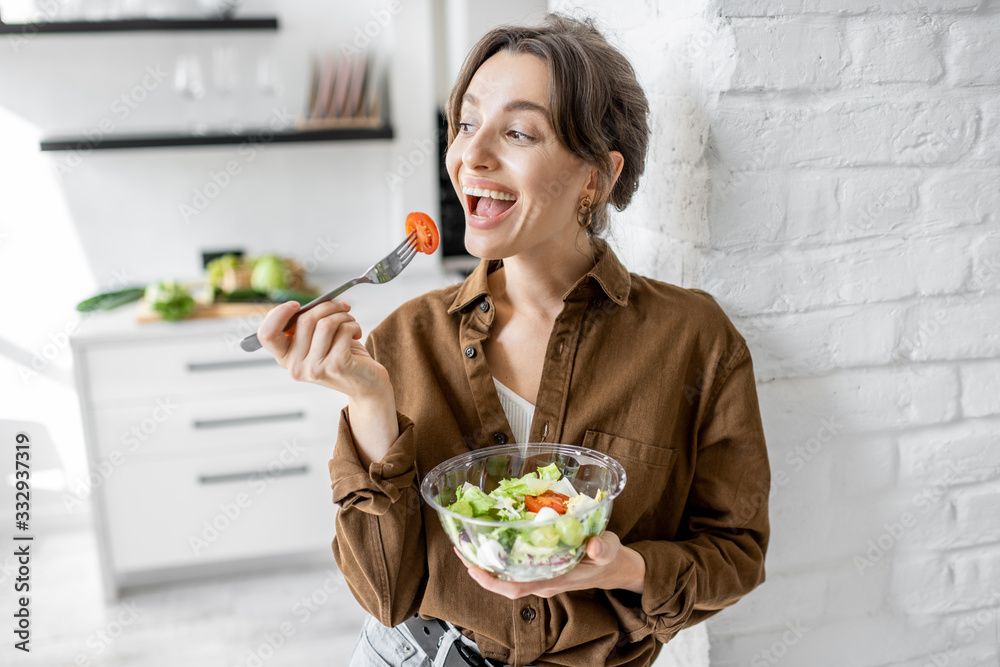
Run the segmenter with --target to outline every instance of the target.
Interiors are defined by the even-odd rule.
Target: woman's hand
[[[485,589],[511,599],[516,599],[530,595],[546,598],[565,592],[595,588],[606,589],[623,589],[642,594],[645,571],[645,563],[640,554],[634,550],[622,545],[618,537],[613,533],[606,531],[599,536],[589,539],[584,559],[568,573],[548,580],[533,582],[511,582],[501,580],[466,560],[455,548],[455,552],[466,566],[471,577]]]
[[[349,399],[350,423],[356,450],[362,464],[367,468],[371,462],[381,460],[399,434],[393,390],[387,370],[372,358],[360,340],[362,333],[361,327],[349,313],[350,306],[346,302],[330,301],[317,306],[298,317],[291,337],[282,332],[292,315],[298,311],[299,304],[292,301],[276,307],[267,314],[257,333],[261,344],[295,380],[315,383],[346,394]]]
[[[257,333],[261,344],[295,380],[314,383],[339,391],[353,398],[362,398],[381,395],[391,388],[387,371],[372,358],[360,340],[362,333],[361,327],[349,313],[350,305],[340,301],[326,302],[309,310],[298,318],[291,336],[286,335],[283,330],[290,318],[300,308],[298,303],[290,301],[276,307],[267,314]]]

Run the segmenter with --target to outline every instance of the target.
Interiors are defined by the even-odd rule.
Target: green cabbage
[[[252,289],[266,293],[274,290],[287,288],[287,268],[284,260],[275,255],[265,255],[256,260],[253,267],[250,280]]]

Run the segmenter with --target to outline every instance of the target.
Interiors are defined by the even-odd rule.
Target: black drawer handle
[[[253,471],[212,475],[199,475],[198,480],[199,484],[215,484],[242,481],[261,476],[272,477],[298,475],[304,475],[309,473],[309,466],[303,465],[292,468],[286,468],[275,471]]]
[[[237,426],[260,423],[290,420],[297,420],[305,418],[305,413],[301,411],[296,412],[268,414],[206,420],[196,420],[191,423],[195,429],[205,429]]]
[[[190,372],[200,372],[224,370],[231,370],[252,367],[276,365],[276,360],[272,357],[269,356],[243,360],[208,362],[192,362],[187,364],[187,370]]]

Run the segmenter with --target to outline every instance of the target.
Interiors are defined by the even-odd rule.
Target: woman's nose
[[[496,164],[496,147],[495,142],[490,139],[490,133],[481,128],[471,136],[463,151],[462,155],[464,164],[470,168],[493,168]]]

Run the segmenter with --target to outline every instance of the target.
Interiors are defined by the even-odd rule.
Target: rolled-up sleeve
[[[366,471],[357,454],[350,424],[348,411],[345,407],[342,411],[337,441],[332,458],[329,462],[329,470],[332,484],[333,502],[345,509],[351,508],[375,515],[385,514],[393,503],[399,502],[404,490],[416,487],[415,450],[412,421],[397,412],[397,421],[400,434],[381,461],[372,462]]]
[[[698,623],[740,599],[764,581],[764,561],[769,535],[768,506],[770,471],[750,357],[745,347],[720,369],[715,382],[708,392],[698,433],[697,462],[686,509],[687,522],[681,539],[674,541],[641,541],[627,544],[643,557],[646,568],[642,595],[621,591],[608,591],[608,599],[631,643],[651,634],[664,643],[682,629]]]
[[[416,612],[426,580],[426,547],[417,484],[414,443],[414,425],[407,417],[397,413],[400,434],[381,461],[371,463],[367,471],[359,459],[350,427],[349,411],[346,407],[342,413],[337,442],[329,465],[334,502],[341,506],[336,519],[336,533],[332,545],[335,560],[357,601],[384,625],[395,626]]]

